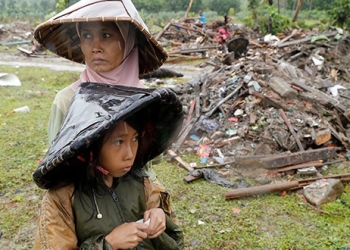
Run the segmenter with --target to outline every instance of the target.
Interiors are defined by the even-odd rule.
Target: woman
[[[139,79],[140,75],[147,74],[159,68],[167,58],[167,54],[150,33],[148,29],[133,4],[130,0],[81,0],[37,27],[34,32],[34,37],[45,48],[60,56],[72,61],[85,64],[86,68],[81,74],[79,79],[75,82],[58,92],[52,105],[48,128],[48,134],[49,144],[55,137],[65,116],[77,87],[83,82],[96,82],[114,85],[120,85],[138,87],[144,87]],[[157,182],[155,173],[152,171],[151,164],[146,164],[145,169],[152,181]]]
[[[94,83],[82,83],[78,88],[63,124],[56,137],[51,144],[47,154],[37,170],[32,174],[38,187],[49,189],[45,195],[41,207],[34,249],[183,249],[183,235],[181,230],[174,222],[166,193],[151,182],[143,170],[143,165],[161,153],[171,144],[181,128],[183,116],[182,107],[174,92],[169,89],[152,90]]]

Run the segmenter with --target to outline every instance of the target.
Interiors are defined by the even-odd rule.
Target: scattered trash
[[[201,163],[205,163],[207,160],[209,156],[211,149],[208,145],[202,144],[199,147],[198,152],[197,150],[197,155],[201,157]]]
[[[242,209],[236,208],[232,208],[232,213],[235,214],[240,214],[241,210]]]
[[[206,223],[200,220],[198,220],[198,225],[204,225]]]
[[[0,86],[21,86],[21,83],[19,79],[16,75],[7,73],[0,73]]]
[[[340,89],[344,89],[342,90],[348,89],[346,88],[340,85],[334,85],[336,86],[329,87],[328,90],[333,95],[331,96],[338,97],[339,95],[338,90]]]
[[[28,106],[24,106],[22,107],[21,107],[14,109],[6,114],[7,115],[14,113],[28,113],[30,110]]]

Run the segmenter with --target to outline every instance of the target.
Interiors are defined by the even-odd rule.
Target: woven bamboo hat
[[[116,125],[119,121],[125,121],[133,127],[139,132],[140,139],[137,153],[133,167],[138,168],[143,167],[146,163],[166,150],[177,137],[182,126],[183,118],[182,104],[174,91],[168,88],[148,89],[96,83],[82,83],[77,90],[73,99],[70,107],[59,132],[51,144],[46,155],[40,165],[33,174],[34,181],[41,188],[51,188],[60,186],[71,183],[77,178],[81,165],[80,158],[84,155],[89,154],[95,142],[101,138]]]
[[[149,32],[149,31],[132,2],[129,0],[81,0],[50,19],[37,26],[34,31],[34,37],[43,47],[60,56],[75,62],[84,63],[83,55],[79,46],[80,40],[77,34],[76,25],[77,22],[107,21],[120,22],[128,22],[135,26],[136,30],[136,42],[139,52],[139,74],[143,75],[154,71],[160,67],[168,57],[164,49]]]

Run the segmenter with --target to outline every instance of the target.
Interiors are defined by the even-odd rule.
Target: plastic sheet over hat
[[[94,83],[83,83],[77,90],[61,128],[56,137],[52,142],[46,155],[39,167],[33,174],[34,179],[38,186],[44,188],[50,188],[61,183],[71,183],[77,173],[77,157],[83,153],[89,152],[91,145],[105,134],[119,122],[124,120],[137,125],[141,138],[134,165],[137,167],[143,167],[146,163],[166,150],[176,138],[181,129],[183,117],[182,105],[173,90],[165,88],[149,89]]]

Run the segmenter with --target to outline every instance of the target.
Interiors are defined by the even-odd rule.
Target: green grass
[[[5,239],[13,240],[15,235],[24,227],[27,227],[35,221],[41,198],[42,191],[36,188],[32,180],[32,173],[37,167],[39,162],[43,157],[47,148],[47,125],[52,101],[57,91],[77,78],[77,73],[60,72],[38,68],[16,67],[10,67],[0,66],[0,72],[15,74],[20,80],[22,85],[18,87],[8,86],[0,86],[0,170],[0,232],[3,234],[0,240]],[[24,106],[29,106],[30,113],[14,113],[8,114],[11,110]],[[26,237],[23,238],[24,249],[30,249],[31,242],[27,243]]]
[[[321,212],[306,204],[293,192],[288,192],[286,196],[282,196],[278,193],[230,200],[225,200],[224,193],[229,189],[207,182],[203,178],[190,183],[185,183],[181,181],[187,172],[169,163],[165,165],[158,165],[154,167],[159,179],[170,191],[181,225],[184,230],[186,239],[186,249],[320,249],[342,249],[342,247],[350,247],[350,223],[348,219],[350,215],[350,208],[342,204],[340,200],[324,205]],[[347,186],[342,198],[347,200],[347,204],[350,204],[350,187]],[[239,209],[240,213],[234,214],[232,209]],[[205,222],[199,226],[199,221]]]
[[[154,166],[159,179],[170,191],[179,220],[185,234],[186,249],[332,249],[350,249],[350,208],[342,203],[340,199],[322,206],[319,210],[305,204],[296,191],[288,192],[286,196],[282,196],[278,193],[230,200],[225,200],[224,194],[228,189],[200,179],[189,183],[182,182],[187,172],[174,164],[165,160],[160,164]],[[0,244],[5,241],[14,242],[18,245],[17,249],[31,249],[35,222],[43,191],[34,186],[31,175],[44,155],[47,148],[47,133],[46,128],[50,111],[51,104],[57,91],[72,82],[77,78],[78,73],[53,71],[48,69],[24,67],[20,68],[0,66],[0,72],[12,73],[18,76],[22,83],[22,87],[0,87],[0,212]],[[30,107],[30,113],[17,113],[6,115],[10,110],[26,105]],[[350,204],[350,188],[348,183],[342,197],[346,204]],[[188,162],[196,160],[196,156],[182,156]],[[343,171],[348,173],[350,168],[346,161]],[[239,209],[241,213],[233,213],[233,209]]]

